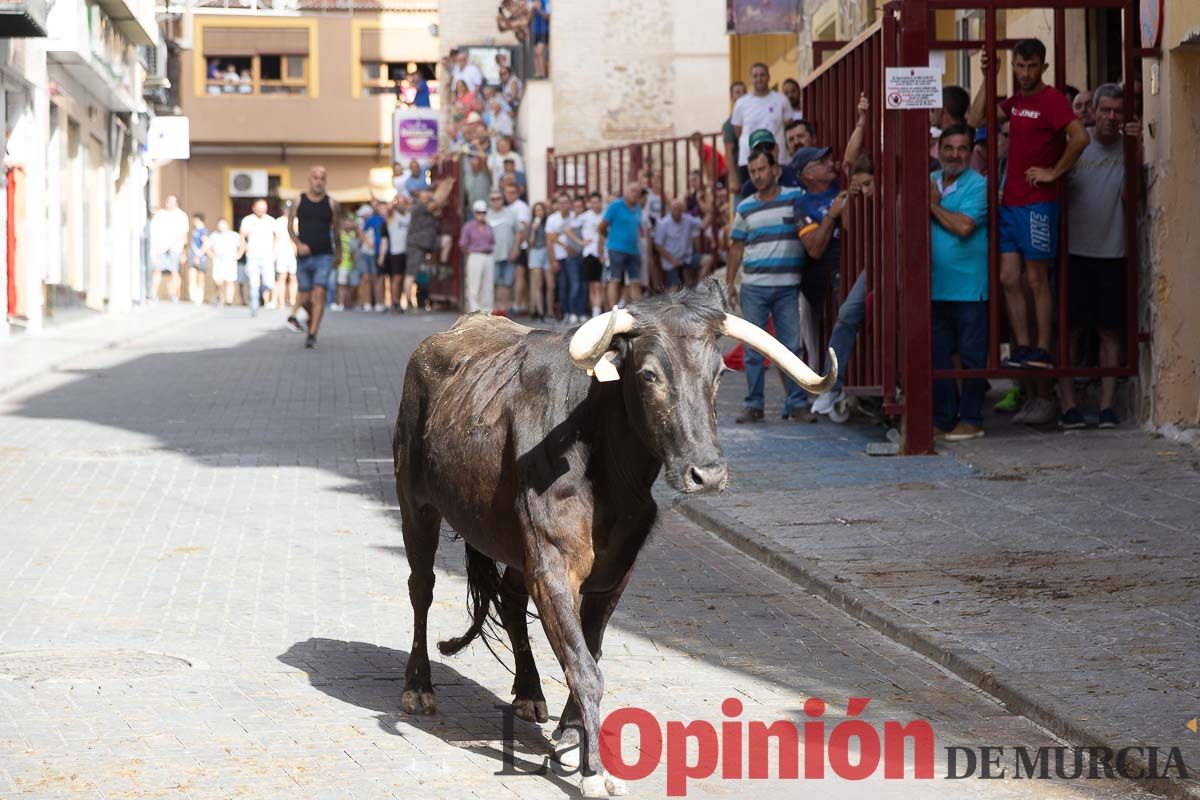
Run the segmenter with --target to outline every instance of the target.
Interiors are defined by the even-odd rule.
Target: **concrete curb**
[[[48,338],[58,335],[76,333],[85,328],[94,327],[100,329],[96,341],[90,341],[71,351],[57,354],[36,367],[6,374],[0,373],[0,397],[41,376],[57,371],[71,361],[138,341],[187,323],[195,321],[203,317],[209,306],[199,305],[182,310],[179,315],[157,321],[144,327],[111,335],[104,334],[107,320],[104,316],[65,326],[43,337]],[[20,346],[21,342],[12,342],[12,346]]]
[[[1035,683],[939,631],[910,620],[909,615],[799,555],[785,551],[762,534],[712,506],[704,500],[678,498],[672,509],[737,549],[858,620],[929,659],[1003,703],[1009,711],[1024,716],[1075,747],[1105,747],[1114,751],[1135,745],[1110,728],[1090,721],[1083,723],[1077,720],[1069,707],[1043,693]],[[1200,782],[1170,778],[1137,778],[1137,783],[1145,789],[1176,800],[1200,800]],[[1148,770],[1147,763],[1132,752],[1127,764],[1132,771]]]

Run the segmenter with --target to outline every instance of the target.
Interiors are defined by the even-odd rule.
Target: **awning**
[[[438,61],[438,40],[421,31],[413,29],[390,29],[366,28],[360,32],[360,61],[365,62],[398,63],[419,62],[431,63]]]
[[[260,28],[215,27],[203,29],[203,52],[205,57],[218,56],[247,57],[257,55],[307,55],[309,51],[308,28]]]

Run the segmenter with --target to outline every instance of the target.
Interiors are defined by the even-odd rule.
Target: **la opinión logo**
[[[686,797],[689,781],[717,776],[724,780],[762,779],[821,780],[831,776],[851,781],[866,780],[881,771],[886,780],[935,780],[936,738],[932,726],[925,720],[883,722],[881,728],[861,718],[871,699],[849,698],[844,720],[831,725],[822,719],[828,708],[821,698],[806,699],[803,709],[806,719],[799,725],[790,720],[742,720],[743,702],[731,696],[720,704],[722,719],[715,723],[703,719],[662,723],[648,710],[628,706],[610,712],[601,724],[599,749],[603,768],[614,777],[630,782],[645,779],[664,763],[668,797]],[[1178,747],[1129,747],[1116,750],[1102,747],[947,746],[943,779],[1025,779],[1048,780],[1190,777]],[[504,718],[504,767],[496,775],[555,775],[566,778],[582,771],[546,757],[540,765],[525,769],[517,764],[511,745],[515,740],[515,716],[510,705],[497,706]],[[628,761],[621,740],[627,727],[637,731],[637,744]],[[586,731],[577,727],[579,758],[562,760],[580,764],[587,749]]]

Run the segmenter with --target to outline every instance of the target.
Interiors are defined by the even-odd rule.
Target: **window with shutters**
[[[233,27],[206,27],[203,32],[202,46],[206,72],[206,92],[211,95],[310,95],[309,33],[307,28]]]

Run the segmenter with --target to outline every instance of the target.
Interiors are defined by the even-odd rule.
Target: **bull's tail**
[[[499,598],[501,575],[494,560],[484,555],[467,544],[465,548],[466,552],[466,569],[468,585],[468,605],[472,619],[472,624],[462,636],[439,642],[437,647],[443,656],[455,655],[466,647],[483,632],[491,614],[493,604],[498,604]]]

